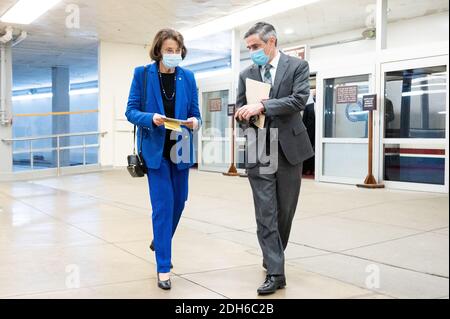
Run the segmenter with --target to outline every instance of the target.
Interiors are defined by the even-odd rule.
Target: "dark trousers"
[[[275,275],[285,275],[285,257],[284,252],[288,244],[292,224],[299,198],[301,185],[302,169],[303,164],[291,165],[288,161],[279,147],[278,164],[278,170],[272,174],[261,174],[259,166],[248,169],[248,175],[253,193],[254,202],[257,225],[257,235],[263,255],[264,261],[267,266],[268,274]]]

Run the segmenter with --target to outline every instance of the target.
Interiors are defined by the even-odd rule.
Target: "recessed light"
[[[285,30],[284,33],[286,35],[290,35],[294,34],[294,30],[290,28],[289,28]]]
[[[38,1],[34,0],[19,0],[16,4],[9,9],[0,19],[0,21],[7,23],[22,24],[30,24],[55,5],[62,0],[42,0]]]
[[[269,0],[257,5],[249,7],[234,13],[217,18],[212,21],[205,23],[183,30],[181,30],[186,40],[191,40],[201,38],[209,35],[236,28],[272,16],[297,8],[312,4],[321,1],[319,0]]]

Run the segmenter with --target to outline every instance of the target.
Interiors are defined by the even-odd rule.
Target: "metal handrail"
[[[25,151],[17,151],[12,154],[30,154],[30,166],[32,171],[34,168],[34,153],[40,152],[57,151],[57,175],[60,176],[61,170],[60,156],[60,152],[64,150],[77,149],[83,149],[83,166],[86,166],[86,150],[89,148],[99,148],[101,144],[86,144],[86,137],[89,136],[95,136],[93,135],[104,137],[108,132],[83,132],[81,133],[75,133],[59,134],[42,136],[32,137],[19,138],[7,139],[1,139],[2,142],[10,144],[16,142],[30,142],[29,150]],[[48,139],[52,139],[56,138],[57,143],[56,147],[49,148],[33,149],[33,141],[40,140]],[[64,137],[83,137],[83,144],[78,146],[65,146],[61,147],[60,143],[60,139]]]
[[[61,152],[62,151],[66,150],[83,149],[84,147],[89,148],[96,148],[100,146],[99,144],[87,144],[84,146],[85,145],[74,146],[60,147]],[[52,148],[38,148],[40,149],[33,148],[33,152],[36,153],[41,153],[55,151],[58,149],[55,147]],[[13,155],[22,154],[26,154],[30,152],[29,150],[18,150],[20,151],[15,151],[14,150]]]
[[[13,142],[28,141],[45,139],[56,138],[66,137],[83,136],[101,135],[102,137],[108,133],[106,132],[84,132],[80,133],[74,133],[62,134],[50,135],[34,137],[17,138],[11,139],[1,139],[2,142],[8,143]]]

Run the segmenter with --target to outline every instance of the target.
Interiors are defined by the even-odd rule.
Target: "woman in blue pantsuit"
[[[154,240],[150,248],[155,251],[156,255],[158,278],[158,286],[165,290],[171,289],[170,273],[171,265],[172,239],[174,235],[188,197],[188,185],[189,169],[193,164],[193,148],[192,131],[198,128],[201,122],[201,118],[198,106],[198,94],[194,73],[178,66],[185,57],[187,52],[182,34],[172,29],[163,29],[156,34],[150,53],[153,63],[145,67],[139,67],[135,69],[126,112],[127,120],[138,127],[138,136],[142,138],[142,147],[138,142],[138,149],[142,151],[142,155],[148,169],[148,180],[151,203]],[[172,131],[165,128],[165,118],[174,118],[187,121],[181,132]],[[144,95],[146,89],[146,101],[140,102]],[[147,86],[143,88],[146,81]]]

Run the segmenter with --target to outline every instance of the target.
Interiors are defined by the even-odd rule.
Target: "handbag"
[[[136,132],[137,128],[134,124],[133,147],[133,154],[127,157],[128,163],[127,169],[130,175],[135,178],[138,177],[144,177],[147,172],[147,168],[144,160],[142,154],[142,149],[143,133],[141,128],[140,133],[140,150],[138,155],[136,152]],[[145,65],[144,70],[143,93],[143,97],[141,100],[141,109],[144,109],[145,101],[146,103],[147,79],[148,75],[147,74],[147,68]]]

